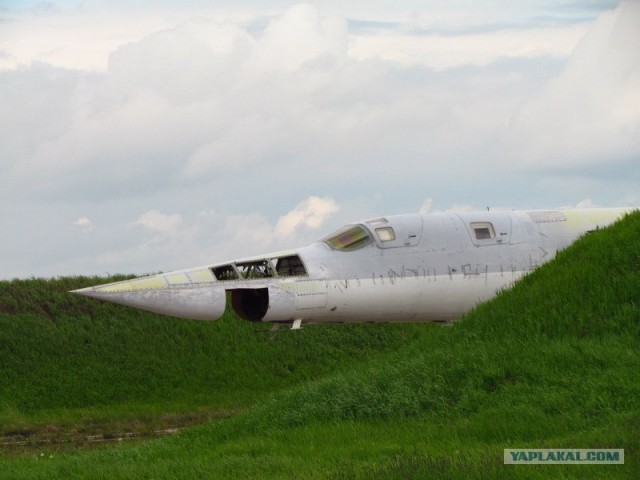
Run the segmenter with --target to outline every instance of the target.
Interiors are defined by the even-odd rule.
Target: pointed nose
[[[204,284],[187,281],[181,283],[171,282],[177,275],[156,275],[75,290],[71,293],[147,310],[156,313],[183,318],[199,320],[217,320],[224,314],[226,303],[226,296],[224,288],[208,282]]]

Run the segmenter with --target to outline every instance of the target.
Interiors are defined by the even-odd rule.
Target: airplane
[[[561,209],[553,210],[417,213],[379,217],[352,223],[306,247],[153,275],[75,290],[72,293],[186,319],[218,320],[229,306],[241,319],[253,322],[270,322],[277,326],[284,324],[298,330],[303,324],[369,322],[451,322],[549,260],[584,234],[609,225],[634,209],[630,208],[608,208],[604,209]]]

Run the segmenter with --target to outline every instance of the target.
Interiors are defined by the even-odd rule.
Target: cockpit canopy
[[[413,247],[419,244],[423,228],[423,219],[421,214],[405,214],[371,219],[359,224],[347,225],[336,232],[322,239],[327,244],[334,250],[343,251],[353,251],[358,250],[368,245],[373,244],[382,249],[404,247]]]
[[[341,251],[351,251],[356,250],[373,243],[373,239],[367,229],[360,225],[347,225],[336,232],[324,238],[323,241],[328,244],[332,248]]]

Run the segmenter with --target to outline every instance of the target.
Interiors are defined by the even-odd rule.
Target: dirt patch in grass
[[[11,454],[19,454],[39,452],[44,449],[49,450],[62,451],[80,448],[84,449],[97,447],[118,442],[142,440],[175,434],[188,427],[230,417],[238,412],[231,410],[217,410],[213,411],[200,411],[184,413],[167,413],[151,418],[98,420],[90,419],[82,423],[37,425],[7,430],[0,430],[0,453]]]

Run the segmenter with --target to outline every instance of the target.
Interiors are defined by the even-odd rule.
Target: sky
[[[220,262],[308,244],[350,222],[369,217],[414,212],[476,209],[640,206],[640,0],[521,0],[326,1],[303,4],[281,0],[244,1],[54,0],[48,2],[0,0],[0,279],[124,273],[142,274]]]

